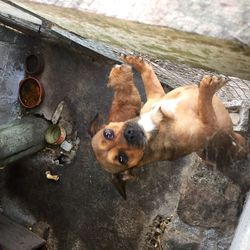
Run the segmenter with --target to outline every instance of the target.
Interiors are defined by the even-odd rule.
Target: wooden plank
[[[42,246],[46,244],[45,240],[41,238],[24,227],[18,224],[17,224],[6,217],[4,215],[0,214],[0,250],[30,250],[37,249]]]

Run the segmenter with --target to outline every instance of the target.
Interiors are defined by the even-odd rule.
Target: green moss
[[[84,37],[105,43],[119,48],[123,48],[143,53],[156,58],[165,59],[188,64],[194,67],[209,69],[226,75],[235,76],[245,79],[250,79],[250,47],[243,47],[239,44],[226,40],[208,37],[157,26],[143,24],[104,16],[91,13],[82,12],[74,9],[63,8],[55,6],[34,3],[24,0],[16,0],[15,2],[21,4],[27,8],[56,23],[63,27]]]

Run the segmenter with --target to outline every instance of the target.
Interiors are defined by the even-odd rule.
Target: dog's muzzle
[[[143,129],[135,122],[128,122],[125,126],[124,132],[123,134],[126,140],[129,145],[135,146],[139,148],[143,148],[145,146],[146,142],[146,136]]]

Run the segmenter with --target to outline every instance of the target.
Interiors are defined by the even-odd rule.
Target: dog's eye
[[[127,165],[128,161],[128,157],[125,153],[121,152],[118,154],[118,161],[123,165]]]
[[[103,132],[103,137],[104,135],[105,139],[109,140],[113,140],[115,136],[114,131],[110,129],[105,129]]]

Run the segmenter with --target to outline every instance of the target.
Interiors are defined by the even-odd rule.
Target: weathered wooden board
[[[42,246],[46,243],[45,240],[39,237],[24,227],[17,224],[6,217],[4,215],[0,214],[0,249],[3,250],[30,250],[37,249]]]

